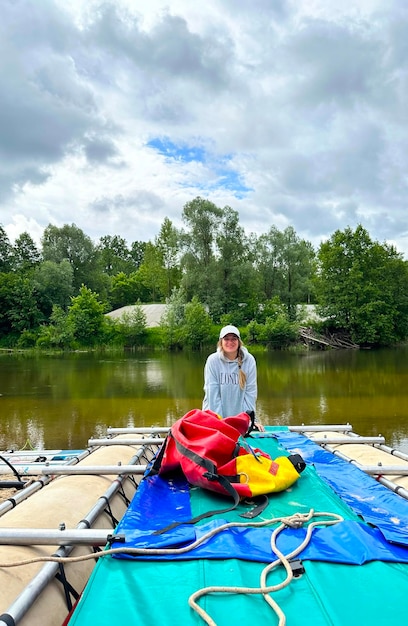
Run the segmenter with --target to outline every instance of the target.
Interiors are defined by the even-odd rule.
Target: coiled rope
[[[205,595],[213,593],[254,594],[262,594],[264,599],[274,611],[279,620],[279,626],[285,626],[286,622],[286,618],[284,613],[278,604],[269,594],[278,591],[290,584],[293,578],[293,573],[289,561],[302,552],[310,541],[314,528],[321,525],[328,526],[341,522],[344,519],[339,515],[333,513],[323,512],[314,512],[312,508],[307,514],[303,514],[297,513],[292,516],[285,518],[280,518],[280,526],[273,531],[271,538],[271,548],[278,558],[262,570],[260,578],[260,586],[256,588],[248,587],[224,586],[209,586],[201,589],[192,594],[189,599],[189,604],[203,620],[208,626],[216,626],[216,622],[197,604],[197,600]],[[295,528],[299,528],[312,519],[318,517],[329,517],[329,519],[311,522],[307,527],[306,536],[300,545],[288,555],[284,555],[276,546],[276,541],[279,534],[287,527]],[[283,565],[286,571],[286,579],[279,584],[268,586],[266,580],[269,573],[279,564]]]
[[[216,626],[214,620],[196,602],[205,595],[212,593],[261,594],[275,612],[279,619],[279,626],[285,626],[286,622],[285,615],[275,600],[269,595],[287,586],[293,578],[293,574],[289,561],[302,552],[310,541],[313,530],[316,526],[329,526],[344,521],[340,515],[328,512],[315,512],[312,508],[308,513],[299,513],[286,517],[278,517],[256,522],[251,521],[241,522],[228,522],[207,532],[189,545],[179,548],[132,548],[128,547],[110,548],[100,552],[77,556],[41,556],[10,562],[0,562],[0,568],[9,568],[43,562],[53,562],[63,564],[74,563],[113,555],[124,554],[138,556],[167,556],[185,554],[206,542],[214,536],[230,528],[243,527],[262,527],[275,524],[280,524],[273,532],[271,536],[271,548],[278,558],[263,569],[260,578],[260,586],[256,588],[250,587],[224,586],[209,586],[192,593],[189,599],[189,606],[210,626]],[[285,555],[276,547],[277,536],[286,528],[300,528],[308,523],[306,536],[300,545],[289,554]],[[277,585],[268,586],[266,580],[269,573],[279,564],[283,565],[286,571],[286,579]],[[327,518],[314,521],[310,521],[314,518]]]

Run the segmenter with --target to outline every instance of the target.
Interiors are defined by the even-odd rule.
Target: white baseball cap
[[[219,337],[220,339],[224,338],[227,334],[233,334],[240,338],[240,332],[237,327],[236,327],[232,325],[227,325],[221,329]]]

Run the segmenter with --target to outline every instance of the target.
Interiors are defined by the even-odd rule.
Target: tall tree
[[[137,268],[132,258],[125,239],[117,235],[113,236],[108,235],[100,238],[97,248],[98,253],[103,272],[111,276],[115,275],[122,272],[128,275]]]
[[[67,224],[60,228],[53,225],[49,224],[44,231],[42,239],[42,249],[43,259],[59,263],[65,259],[69,261],[73,269],[73,283],[76,294],[83,283],[91,287],[99,284],[99,279],[97,261],[95,247],[89,236],[85,235],[83,231],[74,224],[69,225]]]
[[[3,227],[0,224],[0,272],[6,273],[12,270],[12,246],[9,239],[7,234]]]
[[[215,243],[219,222],[223,214],[222,210],[210,201],[198,197],[184,205],[182,217],[188,229],[183,235],[183,241],[185,252],[183,258],[183,264],[185,272],[183,278],[183,283],[189,299],[195,294],[201,302],[207,304],[211,298],[211,294],[215,283],[214,279],[215,261]]]
[[[13,267],[18,271],[24,272],[32,269],[39,264],[41,257],[40,253],[29,233],[23,232],[16,240],[14,245],[12,254],[13,260]]]
[[[209,302],[211,311],[217,319],[222,314],[234,312],[236,316],[238,307],[246,309],[254,294],[254,272],[251,260],[251,252],[244,230],[239,224],[239,213],[227,205],[223,210],[223,214],[216,237],[217,251],[217,286],[213,291],[213,299]],[[237,323],[244,322],[240,319]]]
[[[315,252],[310,242],[300,239],[292,227],[288,227],[283,231],[279,231],[276,227],[272,227],[268,233],[260,236],[257,261],[257,265],[264,291],[265,299],[269,300],[277,295],[285,305],[290,319],[295,319],[297,304],[307,301],[310,293],[314,269]]]
[[[136,273],[137,278],[146,289],[150,292],[149,301],[152,302],[156,302],[161,301],[166,290],[166,273],[163,264],[162,254],[159,248],[150,242],[148,242],[145,249],[144,260]]]
[[[179,261],[180,247],[180,234],[174,226],[169,218],[165,217],[158,236],[156,238],[156,247],[160,250],[163,264],[166,274],[166,285],[165,296],[169,297],[173,289],[178,287],[181,277],[181,273],[178,261]]]
[[[74,294],[73,279],[73,269],[68,260],[65,259],[59,263],[51,261],[45,261],[39,264],[35,270],[33,276],[33,282],[37,296],[38,307],[40,308],[47,320],[51,315],[55,305],[66,311],[71,303],[71,298]]]
[[[146,247],[146,242],[140,241],[136,241],[131,244],[130,255],[133,261],[136,270],[139,268],[143,261]]]
[[[10,272],[8,273],[0,273],[0,336],[12,335],[17,336],[24,331],[36,328],[42,319],[40,311],[39,311],[34,293],[33,284],[29,278],[15,273]]]
[[[350,228],[335,232],[329,240],[321,244],[318,253],[318,275],[316,283],[320,307],[319,312],[328,319],[332,326],[349,331],[354,341],[360,344],[376,345],[387,344],[406,338],[408,334],[408,265],[393,246],[372,241],[367,231],[360,225],[354,231]]]

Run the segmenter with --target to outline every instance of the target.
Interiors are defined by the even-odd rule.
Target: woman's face
[[[234,359],[237,357],[238,347],[238,338],[235,334],[229,333],[222,340],[222,348],[225,355],[230,359]]]

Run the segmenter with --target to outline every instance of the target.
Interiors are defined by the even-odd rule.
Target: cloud
[[[0,221],[12,238],[25,223],[37,236],[50,222],[58,226],[73,222],[92,238],[117,234],[130,241],[155,239],[166,216],[180,227],[183,205],[198,195],[238,211],[243,228],[261,234],[273,226],[283,230],[287,225],[316,246],[336,230],[362,223],[373,239],[391,242],[408,255],[406,212],[408,156],[408,99],[407,42],[408,8],[401,2],[312,0],[276,0],[216,0],[197,4],[185,0],[134,2],[127,0],[41,0],[15,0],[2,3],[0,29]]]

